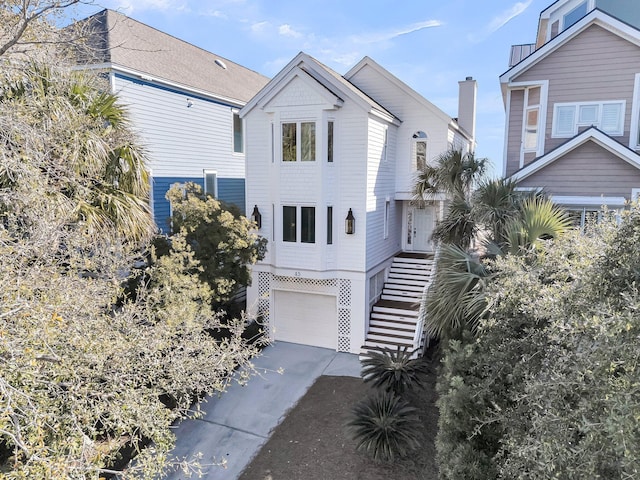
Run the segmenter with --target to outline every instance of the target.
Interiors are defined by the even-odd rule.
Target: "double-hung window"
[[[282,124],[282,160],[286,162],[307,161],[316,161],[316,126],[315,122],[288,122]]]
[[[301,243],[315,243],[316,226],[315,225],[315,207],[303,206],[283,206],[283,242],[297,242],[299,237]]]
[[[581,127],[588,127],[593,126],[610,135],[619,136],[623,134],[623,123],[625,107],[625,101],[609,101],[603,102],[562,103],[554,105],[553,126],[552,131],[553,137],[571,137],[576,135],[579,131]]]

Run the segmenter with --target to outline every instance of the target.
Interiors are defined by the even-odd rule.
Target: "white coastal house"
[[[171,185],[192,182],[201,185],[205,191],[228,204],[235,204],[243,213],[245,205],[245,164],[243,124],[238,115],[239,110],[268,82],[268,78],[238,64],[112,10],[106,9],[81,21],[83,30],[88,34],[87,43],[90,48],[78,59],[83,67],[101,71],[108,77],[110,88],[128,108],[132,123],[148,153],[152,181],[150,201],[156,223],[161,230],[169,230],[170,205],[165,196]]]
[[[365,57],[343,77],[305,53],[300,53],[239,112],[247,127],[246,156],[247,213],[259,220],[259,233],[269,241],[267,257],[253,267],[252,283],[247,292],[248,309],[262,316],[273,339],[318,346],[353,353],[359,352],[367,339],[371,345],[417,344],[416,313],[398,308],[400,303],[414,307],[425,287],[424,277],[428,272],[428,256],[435,249],[430,237],[436,220],[443,214],[443,199],[436,199],[421,206],[412,203],[412,192],[417,169],[450,148],[472,151],[474,146],[476,82],[470,77],[460,83],[459,119],[450,117],[371,59]],[[384,305],[377,313],[373,305]]]

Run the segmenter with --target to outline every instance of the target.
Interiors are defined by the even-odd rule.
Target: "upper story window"
[[[297,242],[297,239],[300,238],[301,243],[315,243],[315,207],[301,206],[303,207],[293,206],[283,206],[283,242]]]
[[[243,123],[243,122],[238,113],[234,111],[233,116],[233,149],[234,153],[244,153]]]
[[[331,163],[334,157],[334,122],[330,120],[327,124],[327,161]]]
[[[539,146],[540,137],[539,133],[540,129],[540,116],[541,88],[537,86],[525,88],[525,104],[523,128],[523,150],[526,152],[536,152]]]
[[[588,127],[593,126],[610,135],[618,136],[623,135],[623,124],[625,105],[625,101],[615,101],[611,102],[597,102],[569,103],[555,104],[554,108],[552,132],[553,137],[571,137],[577,135],[581,127]]]
[[[417,131],[412,135],[413,141],[413,145],[414,167],[418,170],[424,170],[427,164],[427,136],[425,132],[421,131]]]
[[[282,124],[282,160],[286,162],[305,161],[316,161],[316,126],[315,122],[291,122]]]
[[[563,30],[567,29],[578,21],[582,18],[587,14],[587,1],[584,1],[576,7],[567,13],[563,17]]]
[[[383,144],[382,153],[381,157],[383,162],[387,162],[388,148],[388,127],[384,126],[383,137]]]

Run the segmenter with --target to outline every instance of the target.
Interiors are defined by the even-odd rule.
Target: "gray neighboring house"
[[[640,3],[620,0],[559,0],[541,12],[536,44],[512,46],[510,67],[500,78],[506,110],[506,122],[504,175],[517,181],[520,189],[543,189],[552,195],[553,200],[571,210],[582,223],[604,205],[614,208],[623,207],[627,201],[637,198],[640,187]]]
[[[245,200],[245,164],[243,123],[237,112],[270,80],[265,76],[112,10],[106,9],[81,21],[90,32],[89,41],[91,56],[85,56],[80,62],[86,67],[106,71],[111,89],[129,109],[131,120],[149,154],[152,181],[151,204],[155,220],[159,228],[167,231],[171,207],[165,195],[170,186],[177,183],[192,182],[200,184],[206,191],[224,202],[236,205],[244,214]]]

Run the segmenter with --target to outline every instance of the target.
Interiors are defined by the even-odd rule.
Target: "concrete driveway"
[[[287,411],[293,407],[320,375],[347,376],[359,377],[360,365],[357,355],[341,353],[326,349],[283,342],[278,342],[262,350],[262,355],[253,361],[260,375],[252,378],[245,387],[234,384],[221,396],[208,397],[202,407],[206,414],[202,419],[183,421],[176,429],[177,444],[172,454],[180,458],[192,456],[198,452],[202,453],[201,464],[206,465],[204,478],[208,480],[231,480],[236,479],[267,439],[272,431],[283,419]],[[182,480],[189,478],[184,472],[173,472],[164,478],[171,480]],[[226,468],[210,465],[226,461]]]

